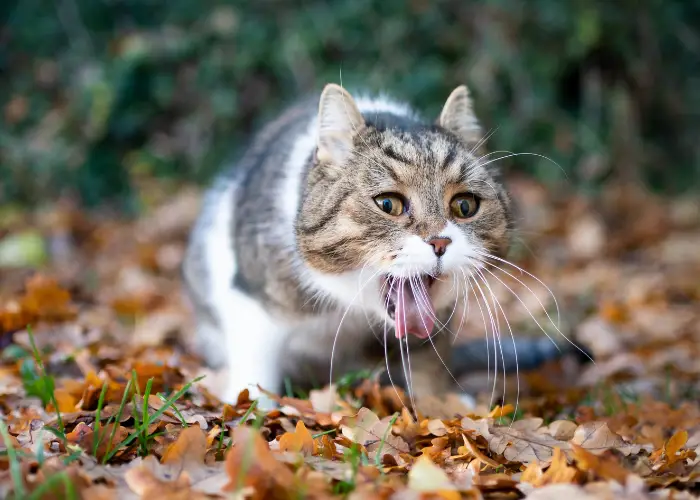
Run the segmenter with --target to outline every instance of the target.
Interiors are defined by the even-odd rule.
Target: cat
[[[212,368],[228,367],[228,380],[223,399],[233,402],[245,387],[257,398],[257,386],[278,393],[287,377],[298,386],[322,385],[351,370],[384,367],[383,381],[401,386],[414,398],[444,393],[454,387],[455,376],[486,367],[487,341],[455,344],[448,323],[476,274],[506,256],[513,228],[512,202],[493,164],[484,165],[482,132],[467,86],[458,86],[448,97],[436,121],[425,121],[407,104],[385,97],[356,99],[340,85],[327,84],[318,98],[299,101],[262,129],[239,161],[219,177],[205,197],[202,210],[192,232],[183,266],[184,281],[196,315],[196,350]],[[521,369],[561,356],[560,346],[547,341],[517,339]],[[505,363],[511,362],[514,353],[504,341]]]

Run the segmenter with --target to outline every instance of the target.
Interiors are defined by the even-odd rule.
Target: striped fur
[[[328,383],[332,356],[334,373],[381,365],[385,352],[378,340],[395,345],[393,335],[394,321],[388,314],[381,293],[383,275],[404,277],[427,273],[442,276],[429,291],[439,318],[445,319],[456,302],[455,283],[477,264],[473,258],[479,250],[502,256],[507,251],[512,221],[509,197],[492,166],[481,166],[481,133],[465,86],[454,90],[437,120],[425,121],[405,104],[386,99],[353,98],[344,89],[330,84],[319,98],[303,101],[287,110],[258,133],[245,154],[211,188],[191,237],[183,269],[189,295],[196,308],[198,352],[213,366],[228,366],[229,381],[225,397],[233,401],[241,389],[259,384],[270,390],[279,390],[285,375],[300,383]],[[439,332],[429,344],[411,338],[411,364],[415,394],[430,394],[448,388],[450,376],[438,358],[450,360],[450,336]],[[482,200],[477,215],[466,221],[456,219],[449,210],[451,197],[468,191]],[[393,218],[380,210],[373,198],[384,192],[399,192],[408,202],[408,212]],[[429,243],[435,236],[452,240],[444,255],[437,257]],[[402,380],[400,363],[391,366],[398,382]]]

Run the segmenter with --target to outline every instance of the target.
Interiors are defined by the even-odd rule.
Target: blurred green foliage
[[[452,88],[464,81],[470,86],[484,127],[492,132],[490,149],[543,154],[562,167],[537,156],[516,156],[501,161],[506,168],[528,172],[548,181],[557,181],[564,171],[575,186],[594,187],[612,176],[641,179],[658,188],[675,189],[698,185],[700,148],[700,3],[683,0],[528,0],[335,0],[294,1],[286,0],[170,0],[21,0],[0,5],[0,170],[1,196],[14,202],[35,203],[66,194],[77,195],[88,207],[113,199],[128,207],[133,202],[130,186],[152,176],[168,176],[180,180],[207,180],[226,158],[236,154],[252,131],[290,100],[341,79],[345,87],[385,91],[412,102],[434,117]]]

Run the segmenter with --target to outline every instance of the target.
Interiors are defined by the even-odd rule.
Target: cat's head
[[[489,255],[501,257],[508,248],[511,216],[509,199],[490,157],[481,155],[482,133],[466,86],[457,87],[449,96],[438,118],[432,123],[421,122],[409,113],[391,114],[378,109],[364,111],[347,91],[336,85],[327,85],[321,96],[317,124],[317,146],[297,218],[296,231],[298,248],[315,286],[346,306],[351,302],[396,321],[397,334],[413,333],[424,337],[433,327],[434,311],[453,306]]]

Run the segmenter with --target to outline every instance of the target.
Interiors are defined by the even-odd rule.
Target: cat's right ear
[[[335,84],[327,84],[322,93],[319,102],[317,158],[320,162],[341,165],[346,161],[352,149],[353,143],[353,137],[365,127],[365,122],[352,96],[343,88]]]

